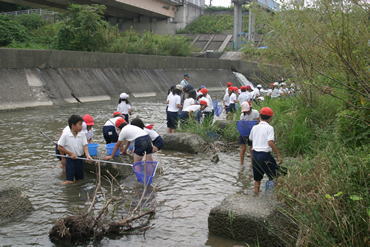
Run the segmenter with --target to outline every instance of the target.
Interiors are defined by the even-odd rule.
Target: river
[[[95,142],[104,144],[101,132],[101,127],[115,109],[117,103],[109,101],[46,107],[0,112],[0,184],[13,185],[21,187],[29,198],[35,210],[28,217],[0,226],[0,246],[53,246],[48,237],[48,233],[56,219],[73,213],[76,208],[80,208],[86,204],[86,193],[95,187],[95,176],[89,176],[81,183],[70,185],[61,185],[64,177],[53,154],[53,147],[47,139],[39,134],[40,129],[56,139],[62,128],[66,126],[68,117],[72,114],[91,114],[95,119]],[[242,190],[243,186],[238,176],[239,168],[239,160],[237,150],[232,153],[219,153],[220,161],[215,165],[206,154],[192,155],[170,152],[162,152],[155,155],[155,159],[160,161],[160,165],[164,172],[156,176],[155,182],[159,182],[159,190],[156,195],[158,207],[155,217],[152,221],[155,227],[146,232],[145,238],[141,236],[125,236],[119,239],[103,239],[98,246],[201,246],[228,247],[239,243],[209,235],[207,221],[210,209],[218,204],[228,195]],[[134,116],[139,116],[147,123],[153,123],[157,128],[165,122],[165,107],[163,103],[155,102],[146,103],[142,102],[133,102]],[[159,131],[165,132],[165,126]],[[125,180],[119,181],[124,184]]]

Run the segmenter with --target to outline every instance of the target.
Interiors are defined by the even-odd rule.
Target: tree
[[[63,17],[62,26],[57,35],[57,48],[60,49],[71,50],[94,51],[98,50],[100,47],[104,47],[108,42],[105,36],[105,31],[108,29],[109,25],[103,18],[105,6],[101,5],[79,5],[73,4],[68,8],[68,12]]]

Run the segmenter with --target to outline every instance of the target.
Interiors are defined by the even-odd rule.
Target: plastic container
[[[145,184],[148,185],[152,184],[153,180],[153,178],[155,175],[158,164],[158,162],[156,161],[140,161],[133,164],[133,171],[135,174],[138,182],[144,184],[144,179],[145,181]],[[146,175],[144,173],[145,169],[146,171]],[[146,177],[146,179],[145,179],[145,175]]]
[[[273,191],[275,186],[275,182],[272,180],[268,180],[267,182],[266,180],[265,187],[265,191],[267,192],[271,192]]]
[[[110,144],[106,144],[106,151],[107,155],[112,155],[113,149],[116,143],[108,143]],[[116,157],[118,157],[120,154],[120,149],[118,149],[114,155]]]
[[[88,145],[88,149],[90,156],[98,156],[98,152],[99,144],[95,143],[89,143]]]
[[[240,135],[241,136],[245,136],[243,137],[249,136],[250,133],[253,126],[257,124],[257,121],[252,121],[241,120],[237,121],[237,130],[239,131]]]

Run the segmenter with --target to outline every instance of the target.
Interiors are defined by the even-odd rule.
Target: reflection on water
[[[39,134],[40,129],[56,139],[71,114],[82,114],[88,113],[95,117],[95,140],[99,143],[104,144],[100,128],[115,109],[115,102],[96,102],[77,105],[60,106],[4,112],[0,112],[0,184],[10,184],[22,187],[30,199],[35,210],[31,215],[20,221],[10,223],[0,227],[0,245],[23,246],[27,245],[44,246],[53,246],[48,237],[48,232],[56,219],[67,215],[84,206],[87,198],[86,194],[94,188],[95,182],[94,176],[89,176],[82,182],[74,185],[64,186],[60,184],[64,177],[53,155],[53,147],[50,141]],[[160,185],[156,196],[158,204],[156,218],[152,221],[154,228],[148,231],[145,236],[127,236],[120,239],[104,239],[99,246],[223,246],[233,246],[235,242],[208,235],[207,219],[210,209],[215,206],[227,195],[242,190],[242,183],[245,190],[248,183],[243,176],[238,175],[240,168],[237,154],[220,154],[220,162],[214,164],[206,154],[188,155],[170,152],[163,152],[155,156],[164,171],[156,177],[155,183]],[[133,104],[136,111],[134,115],[142,117],[146,123],[154,123],[158,128],[165,122],[165,106],[160,103],[143,103],[137,102]],[[164,126],[159,132],[166,131]],[[243,172],[248,174],[249,170]]]

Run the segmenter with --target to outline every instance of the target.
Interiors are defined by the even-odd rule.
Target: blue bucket
[[[90,156],[98,156],[98,150],[99,144],[93,143],[89,143],[88,145],[88,149]]]
[[[158,162],[156,161],[138,161],[140,162],[135,162],[133,165],[133,171],[135,174],[138,182],[144,184],[144,172],[146,169],[146,180],[145,184],[148,185],[152,184],[154,175],[155,175],[158,164]]]
[[[250,133],[253,126],[257,124],[258,121],[255,120],[253,121],[239,120],[241,121],[237,121],[237,130],[239,131],[240,135],[241,136],[245,136],[243,137],[249,136]]]
[[[217,117],[221,115],[223,110],[222,106],[218,104],[220,103],[217,101],[213,101],[213,106],[215,114]]]
[[[110,144],[106,144],[106,151],[107,155],[112,155],[113,150],[116,143],[108,143]],[[114,156],[116,157],[120,155],[120,149],[118,149],[115,154]]]

